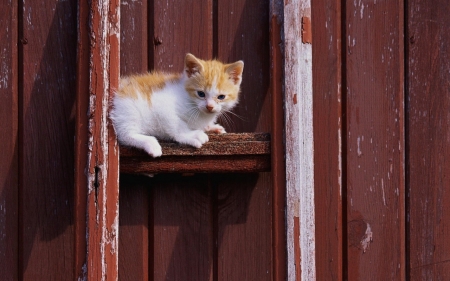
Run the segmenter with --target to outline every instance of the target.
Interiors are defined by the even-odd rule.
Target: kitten
[[[111,118],[118,138],[119,143],[143,149],[151,156],[158,157],[162,155],[161,147],[157,139],[173,140],[179,143],[199,148],[209,140],[206,132],[225,133],[225,129],[215,122],[219,115],[232,109],[238,102],[244,64],[241,60],[230,64],[223,64],[217,60],[205,61],[197,58],[191,54],[186,54],[184,72],[180,74],[170,74],[157,72],[120,78],[120,87],[116,92],[112,102]]]

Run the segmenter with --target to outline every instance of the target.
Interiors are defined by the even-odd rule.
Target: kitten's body
[[[238,101],[239,88],[242,77],[243,63],[240,61],[233,64],[225,65],[217,61],[201,61],[188,53],[185,60],[185,69],[183,73],[178,75],[174,74],[155,73],[126,77],[121,79],[119,88],[115,95],[111,112],[111,117],[120,143],[142,149],[152,156],[157,157],[162,155],[161,147],[156,139],[167,139],[199,148],[209,139],[204,131],[210,131],[218,133],[225,133],[224,128],[216,123],[218,116],[234,107]]]

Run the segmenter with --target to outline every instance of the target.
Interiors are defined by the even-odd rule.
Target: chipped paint
[[[300,263],[301,280],[316,280],[315,263],[315,232],[313,155],[312,96],[312,44],[303,44],[298,39],[301,34],[301,17],[311,17],[310,0],[292,0],[285,3],[284,12],[285,72],[285,86],[286,146],[286,171],[287,183],[286,190],[287,202],[288,280],[296,280],[296,274],[299,269],[295,267],[296,239],[300,239],[299,245],[300,249]],[[299,217],[299,238],[295,237],[294,232],[295,227],[294,222],[294,217]],[[292,103],[293,96],[298,93],[297,104]]]
[[[367,222],[366,226],[366,230],[364,235],[360,243],[362,248],[364,254],[368,249],[369,247],[371,242],[373,242],[373,234],[370,226]]]

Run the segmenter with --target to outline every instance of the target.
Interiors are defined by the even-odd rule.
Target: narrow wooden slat
[[[168,181],[156,181],[152,184],[151,197],[150,221],[153,222],[151,248],[154,250],[149,259],[152,267],[153,280],[212,280],[213,248],[212,224],[213,212],[211,205],[212,192],[206,181],[199,181],[182,179],[176,181],[173,174]],[[213,55],[212,18],[213,0],[190,1],[171,0],[167,1],[153,1],[149,6],[149,25],[154,28],[148,32],[154,37],[149,39],[149,68],[161,71],[179,72],[183,71],[185,54],[189,52],[203,59],[211,59]]]
[[[404,56],[403,33],[404,29],[403,14],[403,1],[387,1],[346,3],[345,23],[346,57],[346,101],[347,205],[347,220],[348,280],[405,280],[405,192],[404,157],[405,153],[404,136]]]
[[[407,247],[409,251],[409,280],[450,280],[450,247],[448,240],[450,233],[450,86],[450,26],[450,7],[448,1],[411,0],[408,4],[408,33],[405,39],[408,47],[407,59],[408,67],[408,94],[407,101],[408,123],[407,136],[408,150],[408,165],[407,178],[409,198],[408,218],[409,218]]]
[[[286,213],[288,260],[288,280],[294,280],[300,270],[301,280],[316,280],[315,258],[315,243],[314,182],[315,178],[314,171],[313,115],[312,52],[313,46],[309,44],[300,44],[300,38],[302,17],[311,17],[311,0],[292,0],[284,2],[285,65],[284,69],[285,81],[285,99],[286,163],[286,193],[287,209]],[[299,229],[295,229],[297,219]],[[300,238],[294,234],[299,233]],[[301,249],[296,249],[297,244]]]
[[[252,174],[225,176],[212,180],[213,186],[217,186],[217,215],[217,250],[218,256],[216,276],[218,280],[272,280],[273,276],[272,227],[272,199],[273,192],[272,185],[274,180],[271,173]],[[249,0],[245,1],[231,0],[218,0],[215,20],[217,31],[214,35],[216,56],[221,60],[227,62],[243,60],[245,65],[239,105],[232,111],[241,117],[233,116],[231,125],[223,122],[228,132],[271,132],[273,114],[272,109],[270,83],[270,38],[269,33],[270,13],[270,1]]]
[[[148,280],[150,275],[152,274],[149,268],[149,257],[151,253],[149,251],[149,231],[153,227],[149,225],[150,211],[150,197],[151,191],[147,184],[149,183],[141,177],[126,176],[122,174],[120,178],[120,190],[119,239],[119,280]],[[121,1],[121,32],[120,71],[121,75],[128,75],[138,73],[142,73],[148,71],[148,44],[152,45],[152,41],[149,42],[148,27],[148,0],[128,1]]]
[[[283,84],[283,69],[282,38],[282,7],[280,1],[270,1],[270,44],[271,52],[270,56],[271,60],[271,84],[270,86],[272,98],[272,120],[271,165],[272,169],[273,211],[272,228],[273,238],[273,280],[278,281],[286,280],[287,276],[287,263],[286,265],[287,250],[285,214],[286,206],[286,176],[284,138],[284,125]]]
[[[88,175],[87,220],[87,279],[92,280],[118,280],[118,246],[119,168],[118,161],[119,153],[113,127],[108,118],[108,107],[113,89],[118,88],[119,76],[119,58],[120,12],[119,1],[99,0],[90,2],[89,12],[90,21],[89,94],[90,101],[88,115],[89,149],[87,166],[86,170]]]
[[[88,178],[86,172],[86,166],[88,162],[88,154],[89,150],[88,145],[89,140],[88,131],[88,116],[86,113],[89,107],[89,44],[89,4],[86,0],[79,3],[77,24],[78,24],[77,36],[79,44],[77,46],[76,95],[75,156],[75,160],[74,203],[75,207],[74,214],[75,235],[74,274],[77,280],[85,280],[87,276],[87,220],[86,222],[87,208]]]
[[[342,61],[341,2],[332,0],[317,0],[311,1],[312,7],[312,31],[314,40],[312,52],[313,60],[313,68],[314,116],[313,120],[314,132],[314,178],[316,230],[316,266],[317,280],[343,280],[344,257],[343,252],[344,241],[343,208],[342,201],[345,194],[345,176],[343,168],[345,168],[345,154],[343,155],[345,136],[345,125],[342,109],[343,98],[342,93]]]
[[[18,111],[19,107],[18,102],[18,59],[17,40],[18,14],[17,16],[18,5],[18,1],[2,1],[0,4],[0,56],[2,60],[0,86],[0,142],[2,145],[2,155],[0,158],[0,254],[0,276],[6,280],[18,280],[18,210],[19,171],[18,160]]]
[[[21,1],[18,10],[21,18],[19,27],[20,61],[19,68],[21,72],[19,94],[21,92],[19,114],[20,125],[19,136],[21,146],[19,150],[20,168],[19,233],[20,257],[19,280],[55,280],[74,279],[73,272],[74,261],[73,256],[74,246],[73,218],[74,146],[74,119],[76,52],[77,40],[76,29],[77,3],[72,1],[55,1],[51,2]]]

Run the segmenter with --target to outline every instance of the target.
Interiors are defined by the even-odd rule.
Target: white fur
[[[230,110],[238,101],[223,101],[217,102],[213,99],[219,94],[215,86],[205,91],[206,97],[203,99],[199,97],[193,98],[186,92],[184,84],[188,78],[184,74],[181,79],[172,83],[168,83],[162,90],[154,90],[151,96],[150,104],[142,95],[142,93],[137,93],[138,98],[126,97],[119,95],[114,97],[110,116],[113,122],[119,142],[124,145],[136,147],[144,150],[153,157],[157,157],[162,155],[161,146],[156,139],[162,139],[173,140],[181,144],[185,144],[199,148],[208,141],[208,135],[203,131],[212,131],[218,133],[226,133],[223,127],[215,123],[217,118],[223,110]],[[213,106],[212,112],[208,112],[207,105]]]

